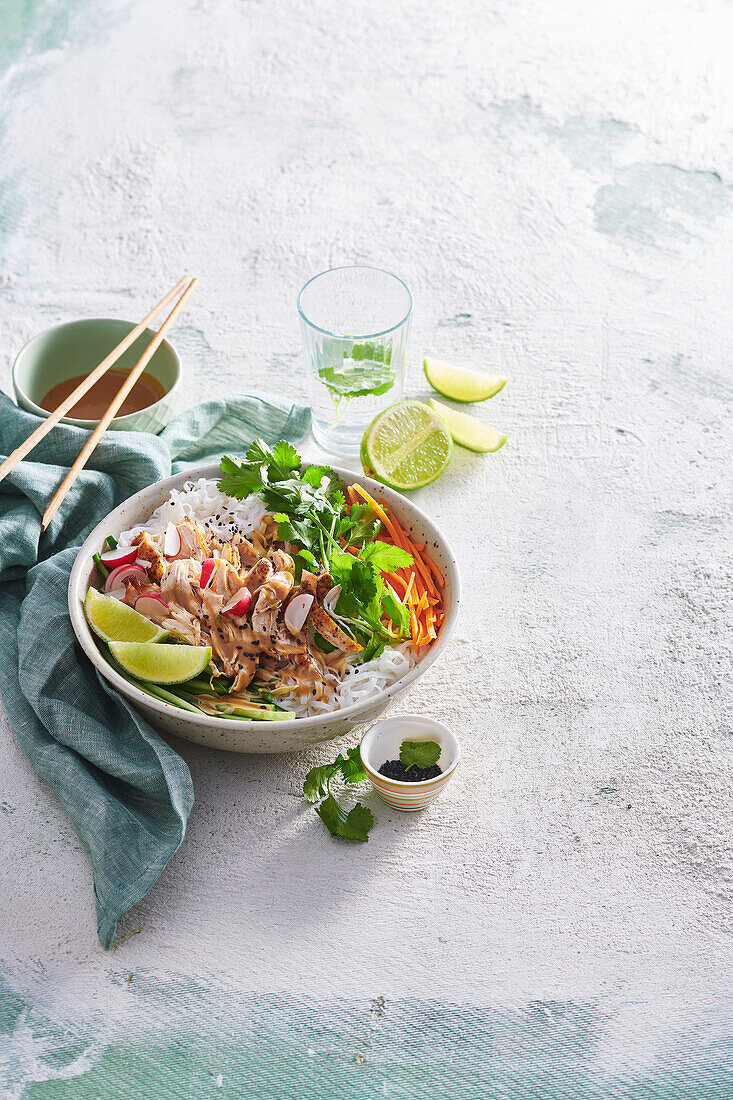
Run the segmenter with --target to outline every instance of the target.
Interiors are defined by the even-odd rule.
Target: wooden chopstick
[[[161,312],[180,291],[186,282],[184,276],[123,339],[93,371],[85,377],[72,393],[59,404],[26,439],[0,465],[0,481],[45,437],[59,421],[77,402],[108,370],[147,327],[150,322]]]
[[[90,436],[48,505],[42,520],[41,530],[45,531],[52,518],[104,433],[126,398],[141,375],[178,315],[198,284],[198,278],[193,278],[176,304],[161,325],[158,331],[120,388]]]

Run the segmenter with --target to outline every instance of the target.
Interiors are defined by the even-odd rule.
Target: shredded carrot
[[[419,645],[419,627],[414,607],[410,607],[409,611],[410,615],[411,631],[413,641]]]
[[[403,594],[402,601],[409,610],[411,635],[413,643],[418,651],[436,639],[444,617],[442,609],[442,598],[436,585],[443,589],[445,582],[443,575],[429,556],[425,552],[425,544],[414,542],[392,514],[359,485],[348,486],[347,493],[352,504],[356,502],[357,494],[370,506],[386,530],[379,536],[387,543],[398,547],[410,554],[413,560],[413,567],[396,569],[392,574],[383,574],[390,584],[398,585]]]
[[[427,564],[434,576],[438,584],[441,588],[445,586],[445,581],[443,575],[435,564],[430,556],[423,552],[422,552],[421,556]]]
[[[372,508],[377,516],[387,528],[394,539],[397,545],[401,545],[397,529],[385,511],[371,495],[359,485],[355,485],[354,488]]]
[[[407,590],[407,583],[400,573],[396,572],[392,574],[385,574],[389,579],[389,583],[395,586],[395,582],[398,582],[402,590],[404,596]]]

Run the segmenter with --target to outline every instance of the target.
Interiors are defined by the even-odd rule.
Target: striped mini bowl
[[[399,810],[410,812],[424,809],[437,797],[450,780],[460,760],[460,746],[457,738],[447,727],[437,721],[414,714],[384,719],[372,726],[362,738],[360,749],[363,764],[374,790],[385,803]],[[404,740],[435,741],[441,746],[441,754],[437,762],[443,773],[436,778],[417,782],[406,782],[389,779],[379,773],[379,768],[388,760],[399,759],[400,746]]]

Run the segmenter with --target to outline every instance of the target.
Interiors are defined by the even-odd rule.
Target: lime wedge
[[[171,684],[182,683],[202,673],[210,661],[212,652],[210,647],[197,647],[173,644],[126,642],[119,641],[110,643],[110,651],[124,670],[136,678],[156,684]]]
[[[434,399],[430,399],[430,407],[443,419],[454,442],[470,450],[481,453],[495,452],[501,448],[507,440],[507,434],[502,434],[475,418],[466,414],[455,410]]]
[[[119,641],[130,642],[156,642],[165,637],[167,632],[116,598],[99,593],[96,589],[90,587],[85,598],[84,607],[87,620],[92,630],[104,641],[108,643]]]
[[[508,378],[484,374],[425,357],[424,362],[424,372],[429,383],[440,394],[457,401],[467,403],[485,400],[500,392]]]
[[[392,406],[382,412],[371,422],[362,439],[361,452],[362,465],[366,473],[392,488],[406,490],[422,487],[434,481],[449,463],[454,445],[442,419],[425,404],[415,401],[405,401]]]

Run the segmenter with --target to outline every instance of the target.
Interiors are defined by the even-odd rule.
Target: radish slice
[[[302,593],[293,597],[289,602],[286,608],[284,616],[284,623],[287,628],[293,635],[297,635],[302,629],[312,606],[314,597],[310,594]]]
[[[206,559],[202,564],[200,582],[200,588],[205,589],[209,585],[216,570],[216,559],[212,558],[210,559]]]
[[[135,610],[141,614],[153,620],[157,621],[168,612],[168,605],[162,597],[154,593],[145,593],[137,597],[133,605]]]
[[[113,590],[124,586],[125,581],[135,577],[146,582],[148,580],[146,571],[136,564],[121,566],[115,569],[110,573],[105,582],[104,590],[108,595]]]
[[[244,588],[239,590],[221,610],[221,614],[236,617],[244,616],[249,610],[252,604],[252,595],[248,589]]]
[[[126,597],[126,589],[123,587],[117,587],[119,588],[114,588],[106,592],[106,596],[107,595],[114,598],[120,601],[120,602],[124,602]]]
[[[340,595],[341,593],[341,585],[337,585],[329,591],[322,601],[325,610],[331,613],[334,611]]]
[[[167,526],[164,541],[164,553],[167,558],[174,558],[181,550],[181,536],[175,524],[169,522]]]
[[[138,557],[134,563],[146,570],[148,570],[151,564],[149,560]]]
[[[119,548],[106,552],[100,554],[101,560],[111,571],[118,567],[135,563],[137,558],[137,547],[127,547],[125,548]]]

